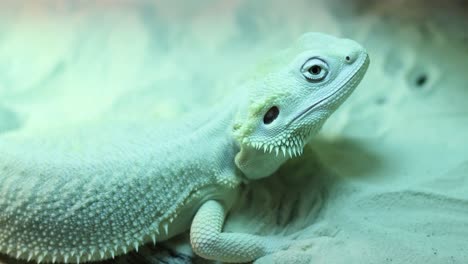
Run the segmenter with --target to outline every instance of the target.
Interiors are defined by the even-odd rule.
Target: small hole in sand
[[[419,75],[416,79],[416,83],[415,81],[416,86],[420,87],[425,86],[423,85],[427,83],[427,75],[423,74]]]
[[[378,105],[384,105],[387,101],[388,100],[384,97],[380,97],[376,99],[375,103]]]
[[[346,61],[350,61],[350,57],[348,56],[345,57]]]

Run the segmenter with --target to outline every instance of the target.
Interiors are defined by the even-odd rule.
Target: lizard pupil
[[[263,120],[264,124],[269,124],[273,122],[278,116],[279,115],[279,111],[278,107],[274,106],[273,107],[269,109],[265,115]]]
[[[320,74],[321,70],[322,70],[320,66],[316,65],[313,65],[309,70],[309,71],[312,75],[316,75]]]

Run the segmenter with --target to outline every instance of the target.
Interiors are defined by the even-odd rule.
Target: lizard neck
[[[271,153],[267,153],[257,149],[247,146],[242,146],[237,154],[235,158],[235,164],[243,174],[246,179],[253,180],[260,179],[271,175],[278,170],[281,165],[289,158],[284,155],[276,155]]]
[[[236,143],[238,151],[235,157],[235,164],[242,174],[242,178],[249,180],[253,180],[267,177],[274,173],[288,158],[286,155],[277,155],[273,153],[265,152],[262,150],[253,148],[252,146],[243,144],[235,139],[234,132],[237,121],[241,117],[246,115],[245,111],[249,108],[246,106],[251,103],[249,98],[248,87],[249,86],[245,85],[239,88],[236,92],[237,103],[234,110],[236,113],[233,117],[233,121],[231,125],[231,135]]]

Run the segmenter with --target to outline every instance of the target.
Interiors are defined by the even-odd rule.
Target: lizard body
[[[163,241],[189,229],[194,252],[206,258],[229,262],[249,262],[274,251],[287,248],[292,242],[248,234],[223,233],[222,228],[226,214],[235,200],[241,183],[269,176],[288,159],[300,154],[304,146],[328,117],[351,93],[363,77],[369,62],[368,55],[360,45],[352,41],[309,32],[291,47],[260,66],[258,72],[236,90],[236,95],[230,103],[189,115],[169,124],[149,125],[113,125],[81,128],[77,131],[61,131],[31,138],[19,135],[6,135],[0,139],[0,251],[19,259],[34,260],[38,262],[61,262],[72,263],[108,259],[135,249],[148,242]]]

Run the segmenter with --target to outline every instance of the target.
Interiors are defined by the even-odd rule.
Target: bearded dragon
[[[276,251],[288,248],[294,241],[248,234],[223,232],[223,223],[243,184],[272,175],[285,161],[301,154],[304,147],[332,113],[342,104],[360,82],[369,66],[369,58],[365,49],[355,42],[318,33],[307,33],[291,46],[258,66],[257,71],[235,90],[235,95],[226,103],[161,124],[99,125],[26,136],[12,133],[0,137],[0,252],[16,258],[44,262],[76,263],[109,259],[136,249],[147,243],[166,240],[188,230],[193,251],[204,258],[226,262],[249,262]]]

